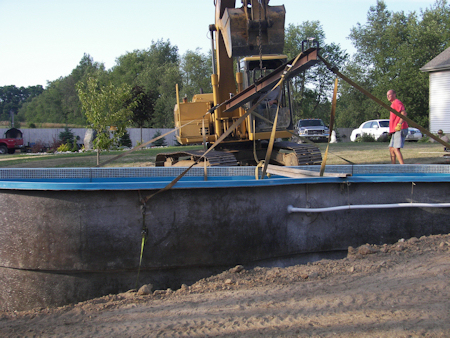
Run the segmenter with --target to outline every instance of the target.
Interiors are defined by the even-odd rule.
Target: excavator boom
[[[300,144],[289,142],[277,142],[269,147],[269,140],[290,138],[294,129],[289,81],[285,81],[274,89],[276,84],[282,76],[286,79],[316,64],[318,47],[305,49],[300,58],[286,66],[287,56],[282,54],[284,46],[284,38],[285,10],[284,6],[268,6],[269,0],[241,0],[242,6],[236,9],[236,0],[215,0],[215,23],[210,28],[212,43],[213,73],[211,77],[212,93],[195,95],[189,103],[185,98],[181,103],[177,88],[177,104],[174,110],[175,127],[181,127],[177,133],[177,139],[180,144],[214,144],[214,151],[210,151],[203,157],[201,152],[177,152],[157,155],[156,166],[184,166],[202,161],[208,166],[221,165],[255,165],[264,159],[273,164],[292,166],[304,164],[321,164],[321,151],[312,144]],[[234,60],[238,56],[238,72],[234,74]],[[252,109],[252,114],[246,114],[247,109]],[[284,67],[291,67],[288,72]]]
[[[280,67],[265,77],[260,79],[258,82],[248,87],[225,102],[225,112],[236,109],[259,96],[260,91],[266,91],[271,88],[280,80],[283,75],[286,81],[287,80],[295,76],[319,62],[318,55],[318,46],[303,51],[301,57],[294,63],[292,59],[288,64],[291,65],[289,74],[285,75],[285,66]]]

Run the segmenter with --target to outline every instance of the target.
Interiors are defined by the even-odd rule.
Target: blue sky
[[[90,54],[95,61],[104,63],[107,69],[114,66],[116,58],[137,49],[146,49],[159,39],[168,40],[179,48],[180,54],[199,48],[206,53],[211,45],[208,32],[208,25],[214,23],[214,7],[213,0],[174,0],[168,1],[144,0],[0,0],[0,86],[12,85],[21,86],[45,85],[49,82],[68,75],[78,64],[85,53]],[[290,23],[297,25],[305,21],[320,20],[326,35],[326,42],[338,43],[351,54],[355,51],[347,38],[351,28],[358,23],[365,24],[369,7],[376,4],[376,0],[271,0],[270,5],[286,5],[286,25]],[[384,0],[389,10],[409,12],[429,8],[436,0]],[[237,0],[239,7],[241,2]]]

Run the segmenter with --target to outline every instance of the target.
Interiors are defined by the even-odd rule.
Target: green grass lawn
[[[23,154],[19,153],[11,155],[0,155],[0,167],[7,168],[47,168],[70,167],[94,167],[96,164],[96,152],[86,152],[84,153],[54,154],[45,154],[41,155],[31,154]],[[388,147],[388,143],[382,142],[347,142],[341,143],[330,144],[328,157],[326,164],[348,164],[342,158],[357,164],[386,164],[390,163]],[[448,164],[450,161],[444,155],[449,153],[444,152],[443,146],[437,143],[419,143],[407,142],[402,151],[406,164]],[[186,147],[174,147],[154,148],[135,151],[128,154],[115,161],[107,164],[107,167],[132,167],[153,166],[156,155],[161,152],[170,152],[177,151],[181,149],[202,149],[202,146],[188,146]],[[103,162],[120,154],[124,151],[101,152],[100,161]],[[318,146],[324,156],[327,145],[326,143],[319,143]]]
[[[346,162],[338,157],[339,156],[348,160],[356,164],[390,164],[390,156],[387,142],[347,142],[341,143],[330,144],[328,159],[326,164],[345,164]],[[407,142],[402,150],[403,157],[406,164],[445,164],[450,162],[443,156],[446,154],[450,155],[450,153],[444,152],[444,147],[438,143],[429,143]],[[327,144],[318,144],[324,157]]]

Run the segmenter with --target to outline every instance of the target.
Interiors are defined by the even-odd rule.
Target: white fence
[[[351,132],[355,129],[353,128],[337,128],[337,129],[340,139],[341,142],[350,142],[350,138]]]
[[[33,143],[40,142],[46,145],[52,144],[55,140],[59,140],[59,134],[66,130],[63,128],[31,128],[27,129],[19,129],[22,131],[24,140],[24,145],[32,145]],[[142,128],[142,143],[144,143],[151,140],[158,131],[163,134],[174,129],[166,129],[162,128],[158,129],[148,128]],[[141,142],[141,128],[127,128],[133,147]],[[79,137],[78,144],[84,144],[84,138],[87,129],[83,128],[68,128],[74,135]],[[176,144],[175,132],[174,132],[164,137],[166,145],[172,146]],[[0,128],[0,138],[4,137],[6,132],[10,128]]]
[[[59,140],[59,134],[66,130],[63,128],[47,128],[45,129],[32,128],[28,129],[19,129],[22,131],[25,145],[29,145],[38,142],[44,143],[46,145],[52,144],[54,140]],[[142,144],[154,138],[155,135],[158,131],[162,134],[174,130],[161,128],[160,129],[146,128],[142,128]],[[138,128],[127,128],[133,147],[141,142],[141,130]],[[339,137],[341,142],[350,142],[350,135],[353,128],[338,128]],[[75,136],[79,136],[78,144],[84,144],[84,138],[87,129],[83,128],[70,128],[70,130]],[[174,132],[164,137],[166,145],[171,146],[176,145],[175,131]],[[10,128],[0,128],[0,138],[4,137],[5,133]]]

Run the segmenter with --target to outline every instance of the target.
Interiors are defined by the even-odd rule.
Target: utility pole
[[[14,112],[11,108],[10,112],[11,122],[11,128],[14,128]]]

